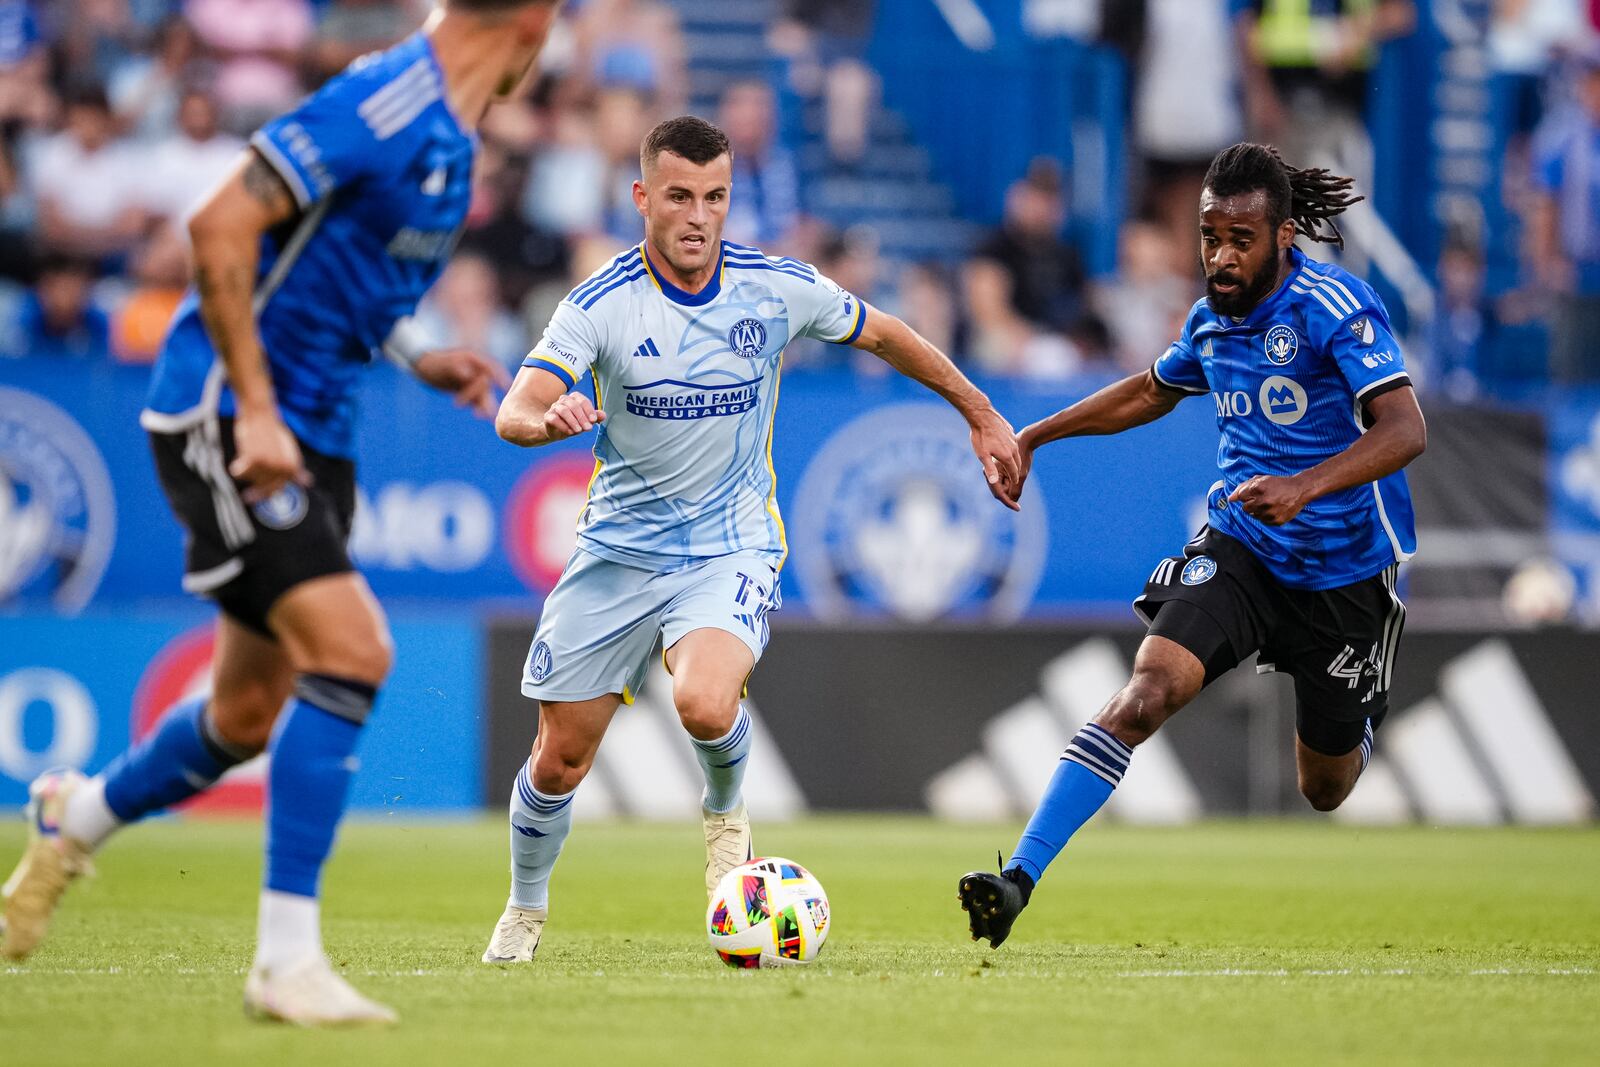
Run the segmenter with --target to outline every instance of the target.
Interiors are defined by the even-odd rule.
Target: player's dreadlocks
[[[1242,142],[1224,150],[1213,159],[1203,185],[1219,198],[1262,189],[1267,193],[1269,219],[1275,228],[1288,218],[1294,221],[1298,233],[1314,241],[1328,243],[1343,249],[1343,236],[1333,219],[1364,197],[1349,194],[1355,180],[1333,174],[1324,168],[1296,169],[1288,165],[1274,146]]]

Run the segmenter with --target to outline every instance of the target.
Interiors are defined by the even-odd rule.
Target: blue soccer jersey
[[[443,76],[426,36],[418,32],[387,51],[363,57],[292,111],[268,123],[253,136],[251,146],[276,170],[298,201],[299,220],[263,237],[255,303],[258,325],[281,413],[287,425],[313,449],[346,458],[353,452],[355,393],[361,371],[379,352],[397,321],[410,313],[446,264],[467,214],[476,137],[455,118],[445,99]],[[177,311],[157,363],[142,425],[158,433],[184,430],[214,413],[231,414],[234,406],[221,363],[201,322],[198,295],[191,289]]]
[[[1316,261],[1291,248],[1291,269],[1286,281],[1240,322],[1215,313],[1204,299],[1194,305],[1180,337],[1154,365],[1154,374],[1163,385],[1192,394],[1210,393],[1215,404],[1220,435],[1218,459],[1222,477],[1208,492],[1210,526],[1245,543],[1282,584],[1294,588],[1329,589],[1361,581],[1411,557],[1416,547],[1412,506],[1404,472],[1312,501],[1290,523],[1266,526],[1226,500],[1235,488],[1255,475],[1292,476],[1346,450],[1365,431],[1364,404],[1381,393],[1411,384],[1383,304],[1369,286],[1337,266]]]

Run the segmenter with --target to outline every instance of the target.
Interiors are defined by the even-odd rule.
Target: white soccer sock
[[[105,799],[105,780],[103,776],[97,776],[86,781],[68,797],[60,822],[60,831],[65,836],[95,849],[114,831],[125,824],[112,813]]]
[[[703,804],[706,810],[716,813],[725,813],[737,807],[741,799],[742,785],[751,748],[751,718],[741,703],[732,728],[723,737],[707,741],[692,739],[705,781]]]
[[[320,905],[316,898],[264,889],[261,894],[258,917],[258,939],[254,967],[270,971],[280,971],[306,960],[323,956],[323,948],[320,932]]]
[[[576,793],[553,795],[541,792],[533,786],[530,767],[526,762],[517,775],[509,806],[511,867],[512,881],[509,903],[520,908],[543,909],[548,908],[548,885],[552,871],[571,828],[572,816],[571,802]]]

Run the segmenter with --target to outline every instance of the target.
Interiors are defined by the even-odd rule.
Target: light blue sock
[[[105,803],[115,817],[125,823],[145,817],[199,793],[215,782],[226,770],[254,755],[223,740],[209,720],[206,697],[196,697],[172,707],[152,733],[120,755],[103,771]]]
[[[509,808],[512,886],[509,903],[522,908],[547,909],[549,879],[571,828],[573,793],[554,795],[543,793],[535,788],[532,781],[530,763],[525,763],[516,777]]]
[[[358,763],[355,752],[362,728],[377,695],[375,686],[321,675],[301,676],[294,699],[280,717],[269,746],[270,761],[264,882],[265,889],[312,898],[318,895],[321,869],[331,850]]]
[[[1036,883],[1070,838],[1107,800],[1125,773],[1133,750],[1103,728],[1092,722],[1081,728],[1068,745],[1040,803],[1029,822],[1006,869],[1020,868]]]
[[[751,720],[742,703],[732,727],[724,737],[708,741],[692,739],[705,781],[703,805],[706,810],[720,814],[733,810],[741,802],[741,792],[751,746]]]

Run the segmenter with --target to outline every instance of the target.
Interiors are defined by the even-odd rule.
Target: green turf
[[[703,940],[698,828],[690,826],[580,825],[555,876],[555,916],[535,966],[490,968],[475,962],[505,896],[504,824],[351,825],[328,877],[327,938],[333,957],[360,988],[397,1006],[405,1024],[394,1032],[314,1033],[245,1022],[238,1001],[252,941],[258,829],[252,825],[164,823],[136,829],[104,850],[100,877],[74,890],[46,947],[24,966],[0,969],[0,1064],[280,1064],[385,1067],[415,1063],[476,1067],[491,1053],[520,1065],[604,1062],[852,1063],[1469,1064],[1595,1063],[1600,1021],[1600,831],[1348,830],[1325,823],[1217,824],[1163,831],[1093,826],[1045,882],[1010,943],[997,952],[970,944],[954,899],[956,876],[1012,843],[1015,828],[954,828],[916,819],[841,818],[762,828],[761,848],[807,863],[831,892],[836,922],[820,962],[808,969],[736,973],[718,963]],[[23,837],[15,822],[0,830],[0,854],[8,866]]]

